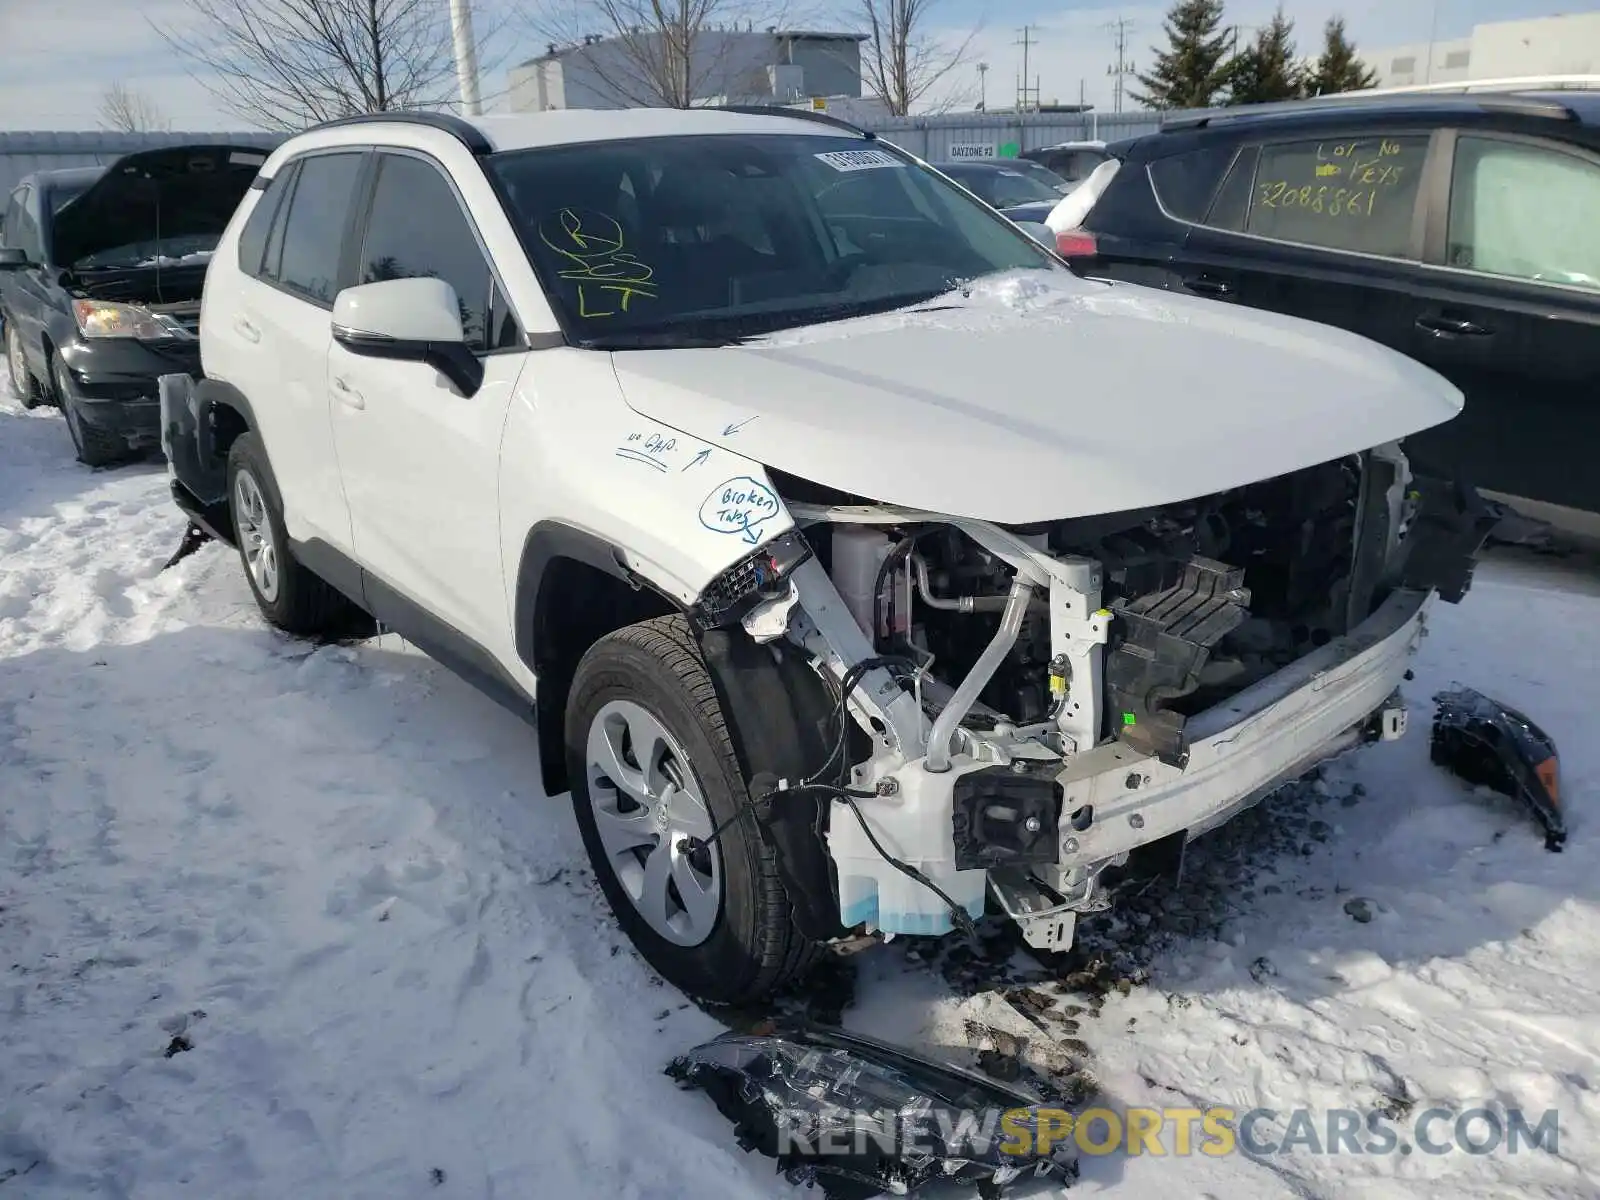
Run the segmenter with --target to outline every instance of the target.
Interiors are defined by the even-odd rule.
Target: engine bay
[[[1008,529],[1009,533],[1040,552],[1091,560],[1104,569],[1101,602],[1114,619],[1106,649],[1106,736],[1114,734],[1167,761],[1182,762],[1182,722],[1326,644],[1365,618],[1376,602],[1375,582],[1395,541],[1387,523],[1371,524],[1372,509],[1392,516],[1405,488],[1389,461],[1369,452],[1177,504]],[[806,530],[807,540],[877,654],[908,656],[935,683],[934,694],[964,679],[994,640],[1016,575],[1009,563],[952,523],[918,520],[896,524],[832,522]],[[1038,594],[1027,603],[1014,642],[960,722],[968,730],[1034,726],[1052,720],[1072,686],[1068,657],[1052,653],[1049,604]]]

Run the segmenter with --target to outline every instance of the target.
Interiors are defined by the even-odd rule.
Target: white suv
[[[237,545],[262,612],[280,630],[315,636],[364,611],[533,721],[549,795],[570,789],[582,835],[617,919],[660,974],[697,998],[730,1004],[768,995],[828,950],[868,935],[941,934],[997,908],[1044,950],[1069,945],[1075,914],[1103,906],[1111,886],[1334,752],[1402,731],[1398,686],[1435,594],[1461,598],[1488,519],[1474,492],[1411,477],[1397,439],[1456,416],[1461,396],[1437,375],[1362,338],[1297,320],[1076,277],[1034,237],[903,151],[826,117],[784,112],[628,110],[473,119],[392,115],[333,122],[292,138],[271,155],[212,258],[200,316],[204,377],[162,380],[164,437],[176,499],[204,530]]]

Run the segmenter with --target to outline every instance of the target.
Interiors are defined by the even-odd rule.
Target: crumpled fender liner
[[[757,800],[784,779],[797,781],[817,771],[830,756],[837,704],[821,679],[787,641],[757,645],[738,627],[702,631],[699,642],[752,800]],[[756,807],[761,837],[774,849],[778,870],[801,934],[814,941],[825,941],[847,932],[840,924],[837,875],[825,838],[829,801],[825,794],[790,792]]]

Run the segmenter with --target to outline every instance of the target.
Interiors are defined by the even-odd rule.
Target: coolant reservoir
[[[835,525],[831,534],[831,578],[842,599],[869,640],[875,642],[878,631],[874,629],[874,591],[878,572],[893,546],[890,536],[871,527],[856,525]]]

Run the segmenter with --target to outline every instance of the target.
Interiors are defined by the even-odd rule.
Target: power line
[[[1113,94],[1113,111],[1119,113],[1123,110],[1124,78],[1134,73],[1134,67],[1127,57],[1127,45],[1128,35],[1135,27],[1135,22],[1126,18],[1119,18],[1105,27],[1115,35],[1116,61],[1107,68],[1107,74],[1112,78]]]

